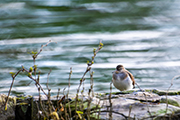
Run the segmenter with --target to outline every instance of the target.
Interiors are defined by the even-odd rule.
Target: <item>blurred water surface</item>
[[[33,66],[33,60],[29,52],[39,50],[41,45],[46,43],[50,40],[58,43],[51,43],[46,47],[43,50],[36,60],[36,63],[41,71],[40,83],[41,83],[44,89],[46,89],[46,85],[48,73],[52,68],[49,80],[49,86],[52,90],[52,94],[57,94],[58,88],[67,90],[69,73],[71,66],[73,73],[71,79],[71,93],[75,93],[78,87],[79,81],[86,69],[86,62],[91,60],[93,48],[97,48],[100,40],[104,43],[103,49],[98,53],[92,68],[94,72],[94,92],[109,92],[110,82],[112,78],[112,72],[118,64],[122,64],[131,72],[142,89],[159,89],[166,90],[170,86],[171,80],[175,75],[180,75],[180,20],[180,2],[177,0],[133,0],[120,0],[122,1],[114,0],[110,2],[107,0],[100,0],[96,1],[88,0],[81,0],[77,1],[73,0],[63,0],[57,1],[53,0],[45,1],[37,1],[31,0],[27,2],[1,2],[0,5],[0,87],[0,93],[4,93],[7,94],[12,81],[9,72],[17,72],[23,64],[27,69],[31,66]],[[30,81],[25,74],[20,74],[16,79],[12,90],[12,94],[38,94],[37,89],[33,82],[27,86]],[[89,74],[87,74],[84,85],[86,92],[90,87]],[[173,83],[172,89],[176,90],[180,88],[179,84],[180,80],[176,79]],[[114,88],[113,86],[113,91],[119,91]]]

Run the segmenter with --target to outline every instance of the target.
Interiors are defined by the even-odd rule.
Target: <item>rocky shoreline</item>
[[[97,118],[97,114],[99,119],[103,119],[124,120],[128,119],[129,120],[134,119],[143,120],[156,119],[154,120],[169,119],[178,120],[180,117],[180,91],[169,91],[167,94],[167,91],[157,90],[148,90],[142,91],[134,90],[130,90],[130,91],[111,93],[112,94],[106,93],[102,94],[96,93],[95,94],[93,98],[85,95],[79,95],[80,99],[82,96],[84,101],[88,99],[91,99],[91,108],[92,108],[98,105],[100,107],[98,112],[93,114],[95,115],[94,119]],[[3,120],[14,120],[19,118],[28,120],[37,119],[38,119],[37,114],[39,112],[35,106],[33,106],[33,102],[39,100],[38,97],[27,96],[24,97],[20,96],[14,97],[10,96],[8,104],[8,108],[5,112],[4,108],[4,104],[7,97],[6,95],[2,94],[0,96],[0,118]],[[56,98],[58,97],[54,96],[50,98],[53,102],[58,103]],[[70,97],[68,98],[73,100],[76,96],[68,96]],[[47,98],[42,96],[42,101],[48,101],[45,99]]]
[[[131,91],[126,93],[128,94],[119,93],[115,93],[115,96],[113,93],[112,97],[113,99],[111,100],[112,104],[112,118],[115,120],[119,119],[122,120],[126,119],[130,120],[132,119],[145,120],[149,120],[171,119],[179,119],[180,117],[180,96],[178,91],[173,91],[169,92],[166,96],[166,91],[151,90],[147,90],[143,92],[139,91]],[[104,119],[109,119],[109,112],[105,112],[104,116],[103,114]],[[109,105],[110,104],[107,104],[104,109],[106,109]]]

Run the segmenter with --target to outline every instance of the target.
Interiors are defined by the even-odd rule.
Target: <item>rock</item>
[[[165,91],[164,92],[156,90],[149,90],[141,91],[133,90],[115,93],[107,94],[101,94],[95,93],[94,96],[96,97],[85,95],[79,95],[77,104],[75,103],[75,99],[76,95],[69,95],[69,98],[65,98],[64,96],[59,96],[58,100],[56,96],[52,96],[51,99],[52,104],[57,108],[57,101],[61,100],[62,106],[60,104],[61,115],[65,114],[63,109],[69,110],[69,106],[74,116],[78,111],[80,117],[83,112],[86,118],[88,113],[94,113],[89,116],[92,119],[108,119],[119,120],[117,119],[123,120],[127,119],[132,120],[132,119],[145,120],[153,119],[157,120],[166,119],[176,119],[180,118],[180,95],[175,94],[179,92],[174,91],[174,94],[172,91],[168,93]],[[3,120],[14,119],[28,120],[40,119],[44,119],[44,115],[42,111],[38,108],[39,98],[38,96],[26,96],[10,97],[8,104],[8,110],[5,112],[4,107],[5,100],[7,96],[2,94],[0,97],[0,107],[1,112],[0,116]],[[41,98],[41,102],[44,107],[44,110],[48,110],[48,102],[46,96],[42,95]],[[75,111],[75,104],[77,107],[77,111]],[[16,110],[14,109],[16,105]],[[111,96],[111,99],[108,97]],[[168,101],[168,104],[165,103]],[[167,101],[166,99],[167,96]]]
[[[161,98],[158,94],[153,93],[149,92],[132,92],[134,93],[124,95],[123,97],[136,100],[143,102],[159,102]]]
[[[168,91],[168,92],[164,90],[161,90],[154,89],[150,90],[145,90],[146,92],[150,92],[155,93],[161,96],[163,95],[167,95],[165,94],[170,95],[179,95],[180,93],[180,91],[177,91],[173,90],[175,91],[171,90],[173,91]]]
[[[33,107],[32,103],[33,99],[32,96],[26,95],[28,96],[20,95],[22,96],[17,96],[16,98],[17,100],[15,114],[16,118],[15,116],[16,120],[32,120],[33,116],[33,114],[32,114],[34,110],[34,109],[32,110],[31,108]]]
[[[160,102],[162,103],[166,103],[168,99],[168,104],[175,106],[180,107],[180,95],[176,95],[174,96],[167,96],[167,100],[166,101],[166,96],[161,96],[161,98]]]
[[[7,110],[5,110],[5,102],[7,98],[7,95],[3,94],[0,94],[0,119],[3,120],[15,120],[15,111],[16,101],[16,97],[11,97],[10,95],[9,100],[7,106]]]
[[[120,98],[118,99],[116,99],[112,100],[112,115],[114,120],[119,119],[125,119],[129,118],[134,119],[148,119],[153,118],[159,116],[165,115],[166,109],[166,104],[150,103],[144,103],[134,100],[132,100]],[[180,108],[170,105],[168,105],[168,109],[167,113],[170,114],[172,114],[176,112],[180,111]],[[103,118],[107,117],[109,115],[109,111],[107,111],[109,104],[107,104],[107,106],[102,109],[101,116]],[[103,101],[106,103],[108,103],[108,99],[107,101]],[[110,118],[105,118],[108,119]]]
[[[115,98],[113,94],[113,99],[111,99],[112,107],[110,110],[111,105],[109,101],[109,99],[103,100],[103,106],[105,106],[101,109],[101,113],[100,115],[101,119],[110,119],[110,115],[112,115],[112,119],[116,120],[121,119],[119,120],[132,119],[138,119],[142,120],[167,118],[179,117],[180,109],[178,106],[177,108],[178,104],[179,106],[180,96],[168,96],[168,100],[170,101],[171,100],[170,104],[167,106],[166,102],[163,102],[164,98],[165,100],[165,96],[160,96],[151,92],[132,92],[134,93],[126,94],[121,94],[117,95],[117,93]],[[167,113],[166,111],[167,108]]]

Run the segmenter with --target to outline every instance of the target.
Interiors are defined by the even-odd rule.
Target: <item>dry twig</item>
[[[173,80],[175,79],[179,79],[180,77],[180,75],[176,75],[178,76],[174,76],[171,80],[171,83],[166,93],[166,111],[165,116],[167,114],[168,108],[168,98],[167,100],[168,93],[170,89],[173,85]]]
[[[79,91],[82,84],[85,80],[85,76],[87,73],[88,72],[91,70],[91,66],[94,64],[94,60],[98,52],[102,49],[103,45],[103,44],[100,40],[99,46],[97,50],[95,48],[93,51],[94,55],[92,57],[92,61],[91,62],[87,61],[87,66],[86,70],[83,75],[81,79],[80,78],[80,83],[78,87],[76,96],[75,105],[75,111],[77,111],[77,107],[78,97]]]
[[[109,104],[110,109],[109,114],[109,119],[112,120],[112,110],[113,112],[112,107],[112,103],[111,99],[112,91],[112,81],[110,84],[110,91],[109,98],[109,102],[110,106]]]
[[[152,115],[150,111],[148,101],[145,93],[144,90],[143,91],[137,83],[135,83],[138,87],[143,93],[144,96],[147,104],[147,107],[148,111],[147,111],[149,114],[152,119]]]

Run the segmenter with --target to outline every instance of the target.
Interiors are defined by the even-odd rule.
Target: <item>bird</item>
[[[123,65],[117,65],[116,69],[113,73],[112,80],[114,86],[121,91],[123,91],[135,88],[135,80],[133,76],[129,71],[125,69]]]

